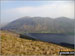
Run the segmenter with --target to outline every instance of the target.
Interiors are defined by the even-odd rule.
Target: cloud
[[[60,2],[56,2],[51,4],[42,5],[38,6],[34,7],[36,6],[27,6],[16,8],[11,9],[3,11],[1,11],[2,13],[2,18],[6,19],[7,21],[7,17],[9,21],[11,21],[21,17],[28,16],[33,16],[31,17],[36,16],[46,17],[50,17],[54,18],[64,16],[65,17],[74,18],[74,3],[67,3],[63,2],[63,4],[60,0]]]

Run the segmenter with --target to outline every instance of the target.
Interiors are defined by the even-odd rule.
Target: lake
[[[75,41],[74,35],[62,34],[57,34],[45,33],[29,33],[26,35],[30,36],[35,39],[43,41],[56,43],[58,44],[63,43],[74,44],[74,39]]]

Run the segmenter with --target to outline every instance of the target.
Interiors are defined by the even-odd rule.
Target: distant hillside
[[[20,18],[10,23],[1,29],[8,30],[12,30],[18,32],[22,32],[22,33],[26,32],[33,33],[72,33],[70,34],[74,33],[74,19],[70,19],[65,17],[61,17],[54,19],[47,17],[24,17]]]
[[[54,55],[54,56],[59,54],[59,51],[74,51],[74,49],[72,49],[60,46],[55,44],[44,42],[34,40],[24,39],[20,38],[19,34],[14,33],[6,31],[0,31],[1,33],[0,32],[1,38],[1,53],[0,54],[1,54],[5,56],[14,55],[12,56],[17,55]],[[25,38],[27,38],[26,36]]]
[[[6,23],[2,23],[4,24],[0,23],[0,29],[5,26],[8,24]]]

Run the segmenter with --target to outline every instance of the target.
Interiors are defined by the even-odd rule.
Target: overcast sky
[[[4,23],[10,22],[21,17],[28,16],[32,16],[32,17],[36,16],[47,17],[57,18],[58,17],[64,17],[62,16],[67,17],[73,19],[74,17],[74,1],[1,1],[1,22]]]

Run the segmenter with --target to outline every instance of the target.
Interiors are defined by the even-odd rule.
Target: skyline
[[[74,1],[1,1],[1,23],[7,23],[22,17],[27,16],[35,17],[39,16],[44,17],[50,17],[55,18],[64,16],[65,17],[72,18],[73,20],[74,16]]]

